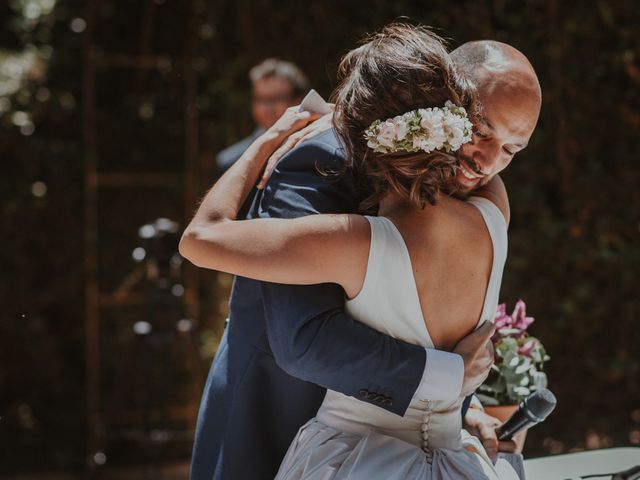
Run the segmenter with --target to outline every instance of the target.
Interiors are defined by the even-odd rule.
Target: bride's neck
[[[382,216],[391,217],[408,213],[427,213],[436,206],[427,204],[423,210],[413,204],[405,198],[394,192],[389,192],[381,200],[379,206],[378,215]],[[441,195],[438,200],[439,204],[444,199],[445,195]]]
[[[392,216],[400,212],[405,212],[412,209],[416,209],[413,205],[401,196],[394,192],[387,193],[381,200],[379,204],[378,215],[383,216]]]

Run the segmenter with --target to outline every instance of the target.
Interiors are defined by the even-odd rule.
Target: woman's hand
[[[465,428],[473,435],[477,436],[482,443],[488,455],[495,464],[499,452],[513,453],[521,450],[514,440],[502,441],[497,439],[496,429],[502,425],[501,421],[476,408],[469,408],[464,419]]]
[[[258,189],[264,189],[268,181],[275,166],[282,157],[303,141],[313,137],[326,130],[332,128],[333,124],[333,113],[329,113],[319,118],[317,114],[310,114],[315,121],[307,125],[303,128],[297,131],[290,129],[291,133],[281,146],[272,154],[268,160],[261,179],[257,186]],[[288,112],[286,112],[276,124],[285,118]],[[290,107],[296,109],[299,107]]]
[[[293,133],[298,131],[321,116],[308,112],[300,112],[298,106],[294,106],[287,109],[281,117],[249,146],[241,156],[220,178],[204,197],[196,213],[186,229],[181,240],[181,254],[185,255],[188,251],[197,252],[201,245],[207,243],[200,241],[202,233],[219,222],[231,220],[236,220],[242,206],[261,177],[269,158],[280,145]]]
[[[299,106],[297,105],[288,108],[276,122],[262,134],[262,139],[277,147],[281,145],[285,140],[293,134],[299,131],[319,118],[321,115],[305,111],[299,111]]]

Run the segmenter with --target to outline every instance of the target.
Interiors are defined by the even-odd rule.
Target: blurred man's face
[[[482,116],[474,121],[474,135],[472,141],[462,146],[458,154],[460,165],[456,179],[464,192],[470,192],[487,183],[510,164],[515,155],[526,147],[537,123],[540,107],[539,95],[530,88],[523,86],[521,78],[517,77],[510,78],[508,74],[499,79],[488,73],[477,83],[479,99],[482,104]]]
[[[288,107],[299,103],[300,99],[295,97],[293,87],[287,80],[273,76],[260,79],[253,82],[252,95],[253,93],[252,113],[255,123],[261,128],[266,129],[273,125],[276,121],[285,111]]]

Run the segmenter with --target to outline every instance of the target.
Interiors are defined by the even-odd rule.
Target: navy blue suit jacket
[[[259,136],[265,131],[258,127],[247,137],[219,152],[216,157],[217,174],[221,175],[235,163],[255,140]]]
[[[230,321],[208,376],[199,412],[191,469],[191,480],[249,480],[272,479],[297,430],[316,413],[328,388],[359,398],[400,415],[404,414],[422,377],[426,356],[424,348],[391,338],[355,320],[344,312],[345,297],[342,289],[334,284],[299,286],[265,283],[237,276],[234,283],[230,304]],[[248,207],[247,218],[270,217],[290,218],[319,213],[339,213],[356,212],[359,198],[351,175],[343,175],[336,179],[320,176],[317,169],[336,169],[344,166],[345,159],[332,129],[308,140],[281,159],[266,189],[255,193]]]

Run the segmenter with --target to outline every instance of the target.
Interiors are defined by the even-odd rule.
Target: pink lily
[[[525,331],[534,321],[534,317],[526,317],[526,305],[524,301],[520,299],[516,304],[512,316],[513,322],[512,327],[520,330]]]
[[[494,322],[496,329],[498,330],[502,328],[512,328],[513,322],[512,317],[506,314],[506,304],[499,304],[496,314]]]

